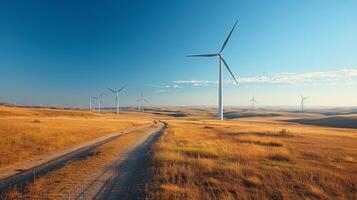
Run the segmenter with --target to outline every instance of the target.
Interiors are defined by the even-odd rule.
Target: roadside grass
[[[154,182],[147,185],[149,198],[158,199],[265,199],[283,199],[287,200],[300,199],[357,199],[357,130],[314,127],[266,122],[256,123],[249,121],[227,121],[223,122],[213,121],[196,122],[181,120],[168,120],[169,127],[153,148],[153,166]]]
[[[43,109],[34,109],[16,108],[0,107],[0,168],[41,155],[67,148],[86,141],[111,133],[127,129],[133,126],[151,122],[149,119],[141,118],[137,118],[133,115],[128,114],[118,117],[112,114],[108,114],[98,115],[90,112],[73,110]]]

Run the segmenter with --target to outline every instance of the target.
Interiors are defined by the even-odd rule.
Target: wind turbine
[[[96,109],[94,104],[93,100],[96,100],[98,98],[96,97],[90,97],[90,107],[92,111],[93,109],[94,113]]]
[[[308,100],[308,97],[304,97],[301,95],[300,94],[301,100],[301,108],[302,112],[304,109],[304,102],[307,98]]]
[[[90,112],[92,109],[92,97],[89,98],[89,102]]]
[[[97,100],[98,100],[98,113],[101,114],[101,99],[104,93],[102,93],[97,97],[92,97]]]
[[[228,36],[224,42],[219,52],[217,53],[211,54],[191,55],[186,56],[189,57],[218,57],[219,67],[219,80],[218,103],[218,118],[219,120],[223,120],[223,101],[222,97],[223,89],[223,81],[222,83],[223,75],[222,62],[226,67],[231,75],[234,79],[237,84],[239,83],[233,74],[227,63],[223,57],[222,53],[228,42],[236,26],[238,21],[236,21]]]
[[[125,87],[124,85],[123,87],[118,90],[110,89],[112,88],[107,88],[108,90],[116,94],[116,112],[118,116],[119,114],[119,92],[123,90]]]
[[[252,110],[254,110],[254,106],[256,102],[257,103],[257,101],[256,101],[254,96],[253,95],[252,99],[251,99],[248,101],[252,103]]]
[[[136,101],[139,103],[139,112],[144,112],[144,102],[148,103],[146,102],[149,102],[144,98],[143,97],[143,93],[141,93],[141,98]]]

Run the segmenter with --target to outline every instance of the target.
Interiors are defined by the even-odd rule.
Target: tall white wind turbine
[[[115,93],[116,97],[116,112],[118,116],[119,114],[119,108],[120,110],[119,101],[119,93],[126,87],[124,86],[118,90],[115,90],[111,88],[108,88],[108,90],[114,93]]]
[[[301,99],[301,110],[304,111],[304,101],[309,98],[307,97],[303,97],[305,96],[300,95]]]
[[[255,103],[257,103],[257,101],[256,101],[254,96],[253,95],[252,99],[251,99],[248,101],[252,103],[252,107],[251,107],[253,111],[254,109]]]
[[[211,54],[191,55],[186,56],[189,57],[218,57],[219,67],[219,82],[218,101],[218,118],[219,120],[223,120],[223,80],[223,75],[222,62],[226,67],[229,72],[237,84],[239,83],[233,74],[227,63],[223,57],[222,53],[228,42],[236,26],[238,21],[236,21],[228,36],[224,42],[219,52],[217,53]]]

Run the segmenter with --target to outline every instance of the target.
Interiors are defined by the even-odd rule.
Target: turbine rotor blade
[[[108,87],[107,89],[112,92],[115,93],[117,92],[115,90]]]
[[[219,53],[221,53],[224,49],[230,38],[238,22],[238,20],[237,20],[234,25],[230,32],[223,45],[222,46],[222,47]]]
[[[126,86],[125,85],[120,89],[119,88],[118,92],[122,91]]]
[[[211,57],[218,56],[218,54],[201,54],[197,55],[188,55],[185,57]]]
[[[223,58],[221,55],[220,58],[223,62],[226,67],[230,73],[231,75],[234,79],[236,83],[237,85],[238,83],[238,82],[234,75],[229,67],[227,63]]]

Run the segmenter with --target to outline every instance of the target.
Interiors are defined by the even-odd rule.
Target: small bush
[[[244,178],[243,181],[244,185],[249,188],[256,187],[258,187],[262,185],[262,181],[259,178],[255,177],[247,177],[249,178]]]
[[[36,123],[40,123],[42,122],[38,119],[35,119],[31,122]]]
[[[272,155],[268,157],[270,160],[284,162],[289,162],[291,161],[289,157],[287,156],[289,155],[279,154],[275,154],[273,155]]]
[[[284,128],[280,130],[278,134],[280,135],[278,136],[285,137],[292,137],[292,133],[291,135],[288,130]]]

